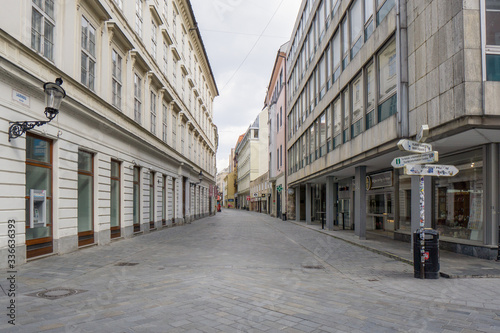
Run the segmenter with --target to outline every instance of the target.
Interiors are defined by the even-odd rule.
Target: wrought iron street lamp
[[[45,101],[46,105],[45,112],[45,116],[50,120],[46,121],[34,121],[14,122],[10,122],[9,133],[9,142],[13,139],[23,135],[27,131],[34,128],[34,127],[41,126],[48,123],[55,118],[58,114],[62,99],[66,97],[65,90],[61,86],[63,82],[62,78],[57,78],[55,83],[49,82],[45,83],[43,86],[45,94]]]

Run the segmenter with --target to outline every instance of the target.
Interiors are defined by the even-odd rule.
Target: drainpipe
[[[400,126],[398,128],[398,137],[409,137],[409,126],[408,93],[408,48],[407,25],[407,7],[406,0],[397,0],[396,5],[396,22],[397,26],[396,35],[396,46],[398,79],[397,90],[398,107],[399,111],[398,116],[398,122]]]

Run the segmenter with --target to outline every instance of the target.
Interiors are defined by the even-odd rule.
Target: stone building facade
[[[427,140],[439,154],[439,164],[455,165],[460,171],[455,177],[425,177],[426,207],[426,226],[439,230],[442,247],[455,251],[489,259],[497,257],[499,241],[498,237],[500,112],[499,106],[500,71],[499,6],[497,1],[471,0],[458,1],[378,0],[303,0],[287,54],[287,131],[288,186],[294,189],[297,219],[310,223],[325,217],[328,228],[353,229],[360,238],[366,237],[367,231],[407,240],[419,226],[418,181],[390,165],[394,158],[408,154],[398,150],[397,144],[400,139],[414,139],[423,124],[430,128]]]
[[[213,101],[218,92],[190,2],[186,0],[176,1],[111,0],[95,1],[40,1],[23,0],[8,3],[8,10],[1,11],[0,48],[0,131],[3,137],[0,170],[0,184],[4,193],[1,197],[0,266],[7,265],[8,240],[7,221],[15,221],[16,263],[22,263],[31,258],[74,251],[86,246],[109,244],[113,240],[125,238],[198,219],[210,213],[209,187],[215,185],[215,156],[218,144],[217,128],[213,123]],[[35,127],[17,138],[9,138],[9,129],[12,121],[45,120],[43,85],[61,77],[66,94],[56,118],[47,124]]]

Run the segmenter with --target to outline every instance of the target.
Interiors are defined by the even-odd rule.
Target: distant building
[[[283,212],[287,211],[287,204],[286,177],[285,172],[286,166],[286,143],[285,139],[286,125],[286,101],[285,97],[286,93],[285,85],[286,79],[286,51],[288,47],[288,42],[280,47],[276,57],[267,92],[264,105],[268,108],[269,142],[269,179],[272,187],[270,192],[271,196],[270,215],[281,218]]]
[[[237,145],[235,151],[237,162],[237,200],[238,208],[243,209],[248,209],[250,201],[250,182],[268,171],[268,129],[267,122],[268,112],[266,107],[259,114],[243,136]]]

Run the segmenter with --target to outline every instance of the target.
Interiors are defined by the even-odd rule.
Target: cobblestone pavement
[[[16,268],[16,327],[8,324],[7,309],[9,299],[5,294],[0,297],[2,312],[0,332],[300,332],[500,332],[500,279],[454,279],[422,280],[413,278],[413,266],[377,254],[309,229],[262,214],[224,209],[215,216],[202,219],[187,225],[166,229],[130,239],[114,242],[109,246],[87,248],[71,254],[34,261]],[[74,289],[80,291],[68,296],[54,299],[35,297],[36,293],[46,291],[47,296],[63,296],[70,293],[62,288]],[[1,284],[4,290],[8,289],[8,281],[2,277]]]

